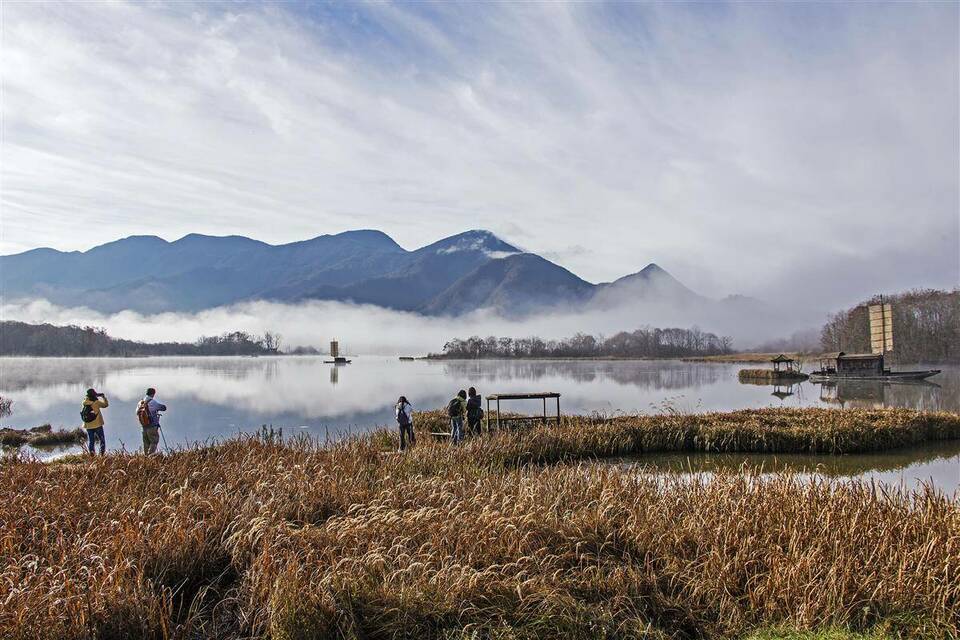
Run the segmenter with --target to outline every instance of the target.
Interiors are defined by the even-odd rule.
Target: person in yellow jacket
[[[101,456],[105,454],[105,438],[103,426],[104,422],[101,410],[110,405],[105,395],[91,388],[87,390],[85,398],[82,404],[81,416],[87,435],[88,449],[91,455],[95,455],[95,445],[99,440],[99,452]]]

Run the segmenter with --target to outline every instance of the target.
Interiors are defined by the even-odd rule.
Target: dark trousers
[[[473,432],[474,434],[479,435],[481,434],[481,430],[482,420],[479,416],[472,417],[468,416],[468,430]]]
[[[415,445],[415,437],[412,424],[399,424],[400,438],[400,449],[405,450],[407,446],[407,439],[409,439],[409,445]]]
[[[95,453],[95,446],[98,440],[99,442],[99,451],[100,455],[105,455],[105,436],[103,426],[93,429],[86,429],[88,449],[91,455]]]

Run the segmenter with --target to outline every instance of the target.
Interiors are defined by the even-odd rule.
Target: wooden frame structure
[[[778,373],[782,371],[788,373],[795,373],[799,372],[799,367],[795,360],[783,354],[780,354],[770,361],[773,365],[774,371]]]
[[[500,430],[502,423],[526,423],[541,422],[545,424],[550,420],[554,421],[559,427],[560,421],[560,394],[555,392],[537,393],[492,394],[486,397],[486,405],[485,420],[487,432],[491,430],[491,401],[495,402],[495,429]],[[543,416],[525,416],[501,418],[500,400],[536,400],[540,398],[543,402]],[[548,416],[547,410],[547,399],[555,399],[556,416]]]

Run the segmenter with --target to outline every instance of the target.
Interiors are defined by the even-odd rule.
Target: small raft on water
[[[740,382],[760,384],[772,384],[798,382],[806,380],[809,376],[806,374],[794,371],[777,371],[770,369],[741,369],[738,374]]]

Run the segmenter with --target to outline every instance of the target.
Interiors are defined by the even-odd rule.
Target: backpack
[[[92,405],[84,404],[82,407],[80,414],[83,423],[90,423],[96,420],[97,414],[94,410]]]
[[[448,416],[452,418],[461,417],[462,414],[461,401],[459,397],[455,397],[449,401],[447,409],[448,411]]]
[[[141,427],[148,427],[152,426],[152,418],[149,411],[148,402],[141,400],[137,406],[136,415],[139,423]]]
[[[404,408],[410,405],[404,404],[399,406],[398,411],[396,417],[397,421],[400,426],[406,426],[411,424],[410,420]]]

